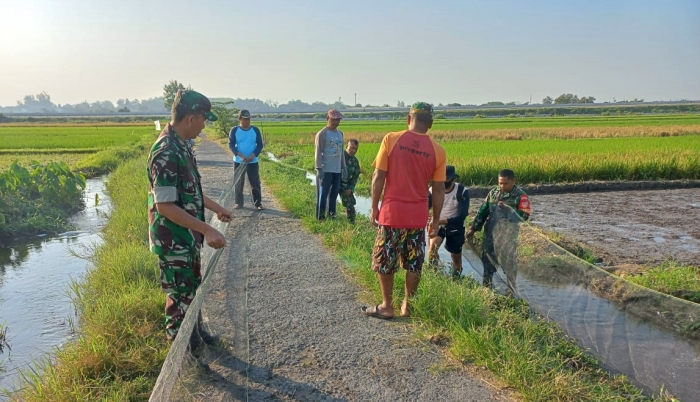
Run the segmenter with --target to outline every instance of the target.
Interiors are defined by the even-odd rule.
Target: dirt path
[[[448,360],[431,344],[417,340],[407,326],[408,321],[395,320],[390,322],[365,317],[360,314],[359,289],[343,275],[339,262],[323,248],[319,239],[307,233],[298,221],[283,211],[263,186],[263,203],[267,209],[261,212],[251,209],[250,195],[246,189],[246,208],[237,211],[227,234],[230,244],[222,255],[211,279],[210,291],[203,305],[202,314],[210,332],[219,337],[225,347],[211,348],[203,356],[210,370],[199,379],[193,393],[195,400],[212,401],[252,400],[341,401],[388,400],[393,401],[471,401],[504,400],[498,392]],[[232,174],[230,156],[214,143],[205,140],[196,149],[206,195],[217,197]]]

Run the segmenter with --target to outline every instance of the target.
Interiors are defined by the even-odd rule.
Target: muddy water
[[[76,230],[50,238],[39,238],[22,242],[0,250],[0,320],[7,329],[7,337],[11,348],[0,355],[0,387],[11,390],[16,389],[19,370],[24,370],[31,367],[32,361],[41,358],[73,338],[73,328],[77,319],[69,293],[71,281],[81,279],[90,264],[86,259],[77,257],[73,253],[84,256],[90,255],[93,248],[101,242],[99,231],[104,224],[111,207],[110,199],[105,193],[105,178],[88,179],[84,194],[86,209],[70,219]],[[95,204],[96,194],[99,202]]]
[[[517,296],[526,300],[531,307],[541,315],[557,323],[568,335],[577,340],[580,345],[591,354],[611,373],[625,375],[637,386],[650,394],[659,393],[662,388],[684,401],[695,401],[700,393],[700,342],[683,338],[670,330],[626,312],[623,307],[589,292],[586,288],[573,284],[553,286],[528,279],[523,274],[517,277]],[[483,267],[478,257],[472,249],[465,245],[463,252],[463,275],[472,277],[480,282],[483,274]],[[371,204],[369,197],[357,197],[357,213],[368,215]],[[506,286],[504,273],[500,269],[494,279],[495,290],[505,293]],[[450,262],[449,253],[441,246],[440,257],[443,262]],[[307,172],[306,176],[311,185],[315,185],[315,175]],[[447,265],[446,274],[451,269]]]

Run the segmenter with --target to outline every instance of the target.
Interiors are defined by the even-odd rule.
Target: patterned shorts
[[[425,259],[425,252],[426,236],[424,228],[414,229],[398,229],[384,226],[380,226],[378,230],[373,251],[373,256],[372,265],[373,269],[382,274],[391,274],[397,272],[401,266],[407,271],[420,273]]]

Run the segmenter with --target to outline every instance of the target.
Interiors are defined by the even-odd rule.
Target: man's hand
[[[371,207],[370,212],[370,220],[372,225],[374,226],[378,226],[378,222],[379,208]]]
[[[252,162],[255,158],[256,157],[254,153],[252,153],[245,159],[249,162]]]
[[[351,189],[347,189],[346,191],[345,189],[345,194],[349,196],[353,194],[353,191]]]
[[[218,249],[222,248],[226,246],[226,240],[222,234],[217,230],[211,227],[204,233],[204,237],[207,244],[214,249]]]
[[[469,229],[469,230],[466,234],[466,238],[469,239],[470,239],[474,236],[475,232],[475,230],[473,229]]]
[[[439,231],[440,225],[438,220],[434,220],[436,221],[431,222],[429,233],[429,238],[433,238],[436,237]]]
[[[217,213],[217,218],[222,222],[230,222],[232,219],[232,213],[228,210],[224,208],[223,208],[218,212]]]
[[[317,176],[317,177],[319,181],[323,181],[324,176],[324,172],[322,168],[316,168]]]

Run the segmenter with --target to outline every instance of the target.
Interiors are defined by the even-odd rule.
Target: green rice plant
[[[36,161],[41,164],[45,164],[54,162],[59,163],[65,163],[69,166],[74,166],[79,160],[83,159],[88,155],[94,152],[93,149],[86,153],[81,150],[77,152],[70,151],[66,152],[62,151],[56,152],[36,152],[33,150],[28,150],[21,153],[4,153],[0,152],[0,171],[3,171],[7,169],[15,162],[26,167]]]
[[[0,149],[8,150],[13,149],[21,150],[31,149],[35,150],[44,149],[79,149],[94,148],[103,149],[111,146],[137,143],[143,135],[154,132],[151,127],[139,126],[118,126],[114,127],[86,126],[57,126],[47,127],[37,126],[9,127],[0,125]]]
[[[499,171],[505,168],[514,169],[519,183],[557,183],[602,180],[659,180],[700,179],[700,135],[672,137],[608,138],[594,139],[506,141],[465,141],[444,143],[448,163],[454,165],[462,183],[469,186],[482,186],[495,185]],[[273,144],[268,149],[282,151],[294,156],[285,158],[285,162],[305,169],[313,170],[313,145],[281,145]],[[371,164],[379,148],[379,143],[361,143],[357,155],[364,173],[360,178],[360,189],[368,189],[372,171]]]
[[[432,137],[442,142],[473,140],[514,140],[596,138],[623,137],[659,137],[693,135],[700,135],[700,115],[639,116],[609,117],[548,117],[469,119],[450,119],[436,120],[430,132]],[[311,145],[314,141],[315,134],[325,125],[325,121],[261,122],[267,143],[271,142],[289,145]],[[383,135],[391,131],[400,131],[406,129],[406,119],[392,120],[357,120],[345,119],[340,127],[347,139],[356,138],[362,143],[380,142]]]

